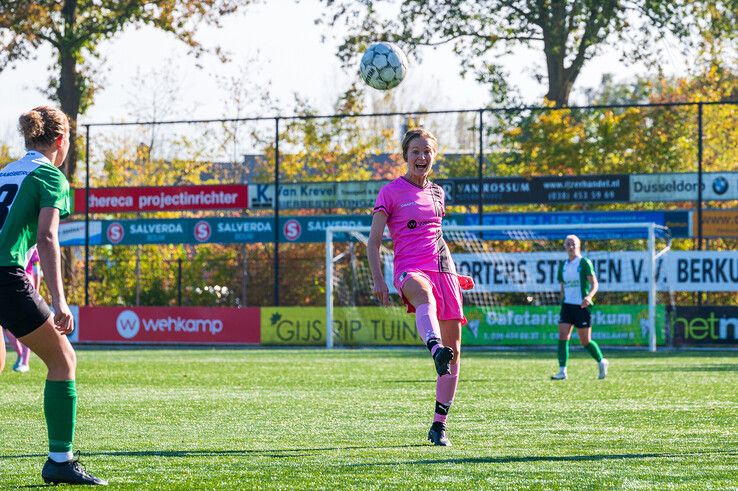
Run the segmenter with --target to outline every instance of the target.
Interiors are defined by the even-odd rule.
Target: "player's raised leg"
[[[438,376],[449,373],[449,364],[454,355],[453,351],[442,342],[441,330],[438,319],[437,304],[429,278],[419,273],[411,273],[402,278],[399,286],[403,295],[413,306],[416,312],[416,327],[419,336],[424,342],[432,355]]]

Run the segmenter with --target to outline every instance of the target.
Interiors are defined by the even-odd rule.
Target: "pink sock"
[[[427,346],[430,339],[436,339],[439,341],[432,346],[428,346],[432,354],[443,345],[440,344],[441,335],[440,332],[440,326],[438,321],[435,303],[427,303],[416,306],[416,328],[419,336]]]
[[[23,365],[28,365],[29,362],[30,350],[27,346],[19,342],[19,343],[22,347],[21,361]]]
[[[19,357],[22,357],[24,345],[8,330],[5,330],[5,332],[9,342],[13,345],[14,349]]]
[[[448,413],[454,398],[458,383],[460,363],[450,364],[450,373],[437,378],[436,391],[436,406],[434,418],[434,422],[440,422],[445,423],[447,418]]]

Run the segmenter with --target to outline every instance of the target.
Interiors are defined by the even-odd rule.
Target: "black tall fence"
[[[703,193],[706,173],[735,171],[738,157],[738,101],[551,107],[484,108],[464,110],[258,117],[231,119],[158,121],[84,124],[85,164],[74,179],[89,204],[90,193],[96,188],[134,186],[180,186],[196,184],[258,184],[247,208],[236,210],[99,214],[86,210],[73,218],[85,221],[84,246],[70,246],[66,258],[74,263],[70,298],[77,304],[238,305],[323,305],[324,245],[318,242],[292,242],[279,237],[286,231],[285,217],[316,216],[347,217],[368,216],[369,207],[341,204],[319,207],[285,196],[274,200],[273,189],[285,189],[295,183],[348,182],[363,183],[394,178],[404,173],[398,142],[406,129],[422,125],[438,136],[440,154],[432,179],[445,180],[449,186],[460,186],[456,202],[449,200],[448,211],[483,224],[485,215],[506,212],[515,213],[581,211],[694,210],[696,227],[676,247],[700,249],[734,247],[734,239],[704,236],[702,215],[704,209],[736,207],[736,200],[715,200]],[[208,243],[159,244],[154,233],[138,245],[92,244],[90,227],[97,221],[134,220],[228,219],[245,217],[272,221],[271,235],[222,244]],[[607,176],[624,188],[629,175],[697,173],[696,193],[687,199],[633,199],[631,195],[549,193],[549,198],[510,197],[504,189],[522,181],[531,186],[553,186],[574,176]]]

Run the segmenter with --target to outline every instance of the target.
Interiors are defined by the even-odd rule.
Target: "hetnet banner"
[[[489,307],[465,307],[464,311],[468,321],[468,328],[462,331],[462,343],[469,345],[533,345],[556,344],[558,339],[558,325],[560,306],[511,306]],[[597,305],[592,308],[592,338],[606,345],[648,345],[649,327],[647,305]],[[656,324],[657,344],[664,344],[664,306],[656,306]],[[575,329],[571,337],[578,340]]]
[[[566,259],[566,253],[542,252],[538,253],[506,253],[456,254],[452,256],[459,274],[469,275],[474,278],[476,292],[515,292],[519,293],[550,292],[557,295],[561,287],[556,277],[559,263]],[[656,261],[656,285],[658,291],[733,291],[738,280],[738,255],[733,251],[671,251]],[[650,284],[650,261],[646,251],[632,251],[610,252],[594,251],[585,254],[593,263],[601,292],[647,292]],[[387,257],[384,265],[385,279],[392,293],[397,293],[392,284],[393,272],[391,257]]]
[[[204,344],[260,344],[259,316],[259,308],[193,307],[80,307],[80,321],[79,342],[115,343]]]
[[[675,344],[698,345],[729,345],[738,346],[738,306],[695,306],[683,307],[679,306],[675,310],[672,317],[672,322]]]

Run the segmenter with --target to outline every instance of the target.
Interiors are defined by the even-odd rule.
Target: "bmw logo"
[[[729,186],[728,181],[725,177],[719,176],[713,181],[712,186],[714,192],[718,195],[722,195],[727,192]]]

